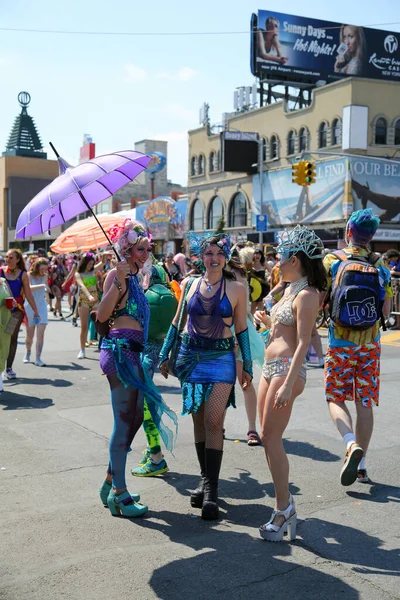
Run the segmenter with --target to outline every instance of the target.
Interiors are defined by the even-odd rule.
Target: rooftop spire
[[[18,94],[18,100],[21,107],[21,112],[16,118],[7,143],[6,150],[2,155],[33,157],[46,159],[47,155],[43,150],[43,146],[35,124],[33,118],[27,113],[27,108],[30,103],[31,97],[29,93],[23,91]]]

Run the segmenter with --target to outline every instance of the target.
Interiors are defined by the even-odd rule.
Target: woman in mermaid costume
[[[319,308],[319,292],[326,288],[327,280],[322,261],[324,250],[322,242],[311,230],[299,225],[294,230],[284,233],[277,248],[282,276],[284,281],[289,283],[282,298],[273,308],[269,317],[264,311],[256,311],[254,316],[256,322],[264,324],[269,332],[266,343],[265,358],[258,394],[259,416],[262,428],[262,440],[275,488],[275,508],[269,522],[261,526],[259,530],[262,538],[269,541],[282,541],[284,535],[287,531],[289,541],[296,537],[297,516],[293,497],[289,492],[289,465],[282,441],[283,434],[288,424],[295,399],[303,392],[306,381],[306,369],[304,363],[310,342],[311,334]]]
[[[146,396],[147,406],[167,448],[171,451],[173,443],[173,431],[164,424],[163,416],[168,416],[172,421],[173,429],[177,429],[177,418],[174,412],[166,406],[162,398],[146,370],[142,369],[140,356],[148,335],[150,310],[138,277],[139,272],[148,266],[151,240],[151,236],[140,223],[127,219],[122,226],[115,226],[110,232],[110,237],[113,242],[118,242],[120,254],[124,257],[109,273],[104,284],[104,295],[98,307],[97,318],[102,323],[110,320],[111,327],[108,335],[102,339],[100,358],[100,366],[110,385],[114,424],[109,447],[110,460],[106,478],[100,490],[100,498],[114,516],[135,517],[141,516],[148,510],[147,506],[139,503],[140,495],[127,492],[125,473],[127,455],[134,437],[143,422],[143,397]]]
[[[206,270],[202,277],[184,282],[179,306],[160,353],[160,371],[167,379],[169,370],[168,360],[170,352],[179,333],[177,329],[181,308],[185,309],[187,320],[176,364],[176,371],[182,386],[183,404],[182,415],[193,414],[195,445],[201,472],[200,486],[191,495],[191,506],[202,509],[202,518],[208,520],[218,519],[218,483],[223,453],[223,426],[225,411],[228,406],[235,406],[234,386],[236,377],[235,342],[230,327],[234,324],[235,332],[243,357],[242,387],[246,389],[253,377],[249,338],[246,320],[246,290],[242,283],[236,281],[234,274],[225,271],[225,266],[230,257],[231,244],[229,236],[225,234],[197,236],[191,232],[189,236],[191,244],[191,255],[200,256]]]

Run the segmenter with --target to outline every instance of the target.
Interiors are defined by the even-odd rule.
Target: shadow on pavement
[[[274,488],[272,482],[261,484],[255,479],[250,476],[250,472],[238,469],[239,473],[236,477],[228,479],[220,479],[219,486],[219,490],[221,501],[221,506],[231,507],[228,503],[223,500],[225,498],[237,500],[248,500],[261,499],[267,497],[274,498]],[[183,496],[189,497],[191,491],[197,487],[199,480],[199,476],[179,473],[174,473],[170,471],[163,479],[169,485],[175,488],[177,492]],[[292,484],[290,484],[290,490],[293,495],[299,495],[300,489]],[[265,505],[264,512],[269,510]]]
[[[385,550],[382,546],[386,543],[378,537],[369,535],[359,529],[328,522],[317,518],[309,518],[300,525],[300,532],[305,540],[304,547],[313,551],[330,560],[357,565],[351,568],[356,573],[374,574],[378,573],[393,576],[400,576],[400,552],[399,548]],[[308,540],[313,540],[309,545]]]
[[[149,582],[157,597],[166,600],[174,600],[178,597],[196,600],[233,599],[241,600],[254,597],[273,599],[290,598],[306,598],[310,600],[321,599],[321,589],[324,596],[349,600],[357,600],[359,596],[358,592],[341,579],[302,564],[296,563],[292,557],[293,548],[297,543],[268,544],[259,538],[258,526],[270,516],[265,514],[265,507],[257,503],[246,506],[233,506],[229,508],[229,518],[235,523],[245,521],[247,526],[254,526],[254,535],[230,531],[228,522],[225,529],[216,529],[213,522],[203,522],[200,517],[164,511],[154,514],[148,513],[148,518],[134,521],[136,526],[161,532],[173,542],[190,548],[199,554],[193,557],[175,560],[154,570]],[[322,560],[320,564],[327,568]]]
[[[27,384],[38,385],[38,386],[43,385],[50,385],[54,387],[69,387],[74,384],[70,381],[62,379],[31,378],[23,377],[19,377],[18,380],[15,380],[15,384],[13,381],[6,384],[8,388],[13,388],[19,384],[23,384],[23,385]]]
[[[284,448],[288,454],[309,458],[316,461],[329,462],[334,462],[338,461],[342,459],[342,457],[331,453],[331,452],[325,449],[322,449],[308,442],[296,441],[289,440],[287,439],[283,439]]]
[[[400,487],[372,482],[369,484],[365,484],[366,488],[368,491],[367,493],[355,491],[347,491],[347,495],[355,499],[379,503],[390,503],[388,502],[400,503]]]
[[[343,457],[333,454],[327,450],[316,446],[308,442],[296,441],[286,439],[282,439],[286,453],[323,462],[333,462],[340,461]],[[236,437],[225,437],[225,442],[237,441]],[[240,443],[244,443],[247,444],[247,439],[239,439]]]
[[[53,399],[47,398],[37,398],[30,396],[20,394],[11,392],[5,389],[3,393],[0,396],[0,406],[4,406],[4,410],[33,409],[42,409],[47,408],[54,405]]]
[[[85,371],[90,370],[86,367],[85,367],[81,364],[76,363],[64,364],[52,364],[46,363],[47,368],[52,368],[57,369],[61,371],[76,371],[83,370]]]

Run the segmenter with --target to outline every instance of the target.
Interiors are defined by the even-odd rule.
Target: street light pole
[[[264,211],[263,202],[263,166],[264,144],[264,139],[260,136],[258,143],[258,167],[260,187],[260,215],[263,215],[263,209]],[[259,249],[263,252],[263,233],[261,230],[259,233]]]

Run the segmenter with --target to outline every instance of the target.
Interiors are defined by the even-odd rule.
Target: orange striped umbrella
[[[99,227],[94,217],[89,217],[75,222],[56,239],[50,247],[53,252],[65,254],[77,251],[87,251],[104,247],[110,244]],[[105,230],[107,231],[115,225],[122,225],[127,217],[115,214],[109,215],[98,215],[98,219]]]

